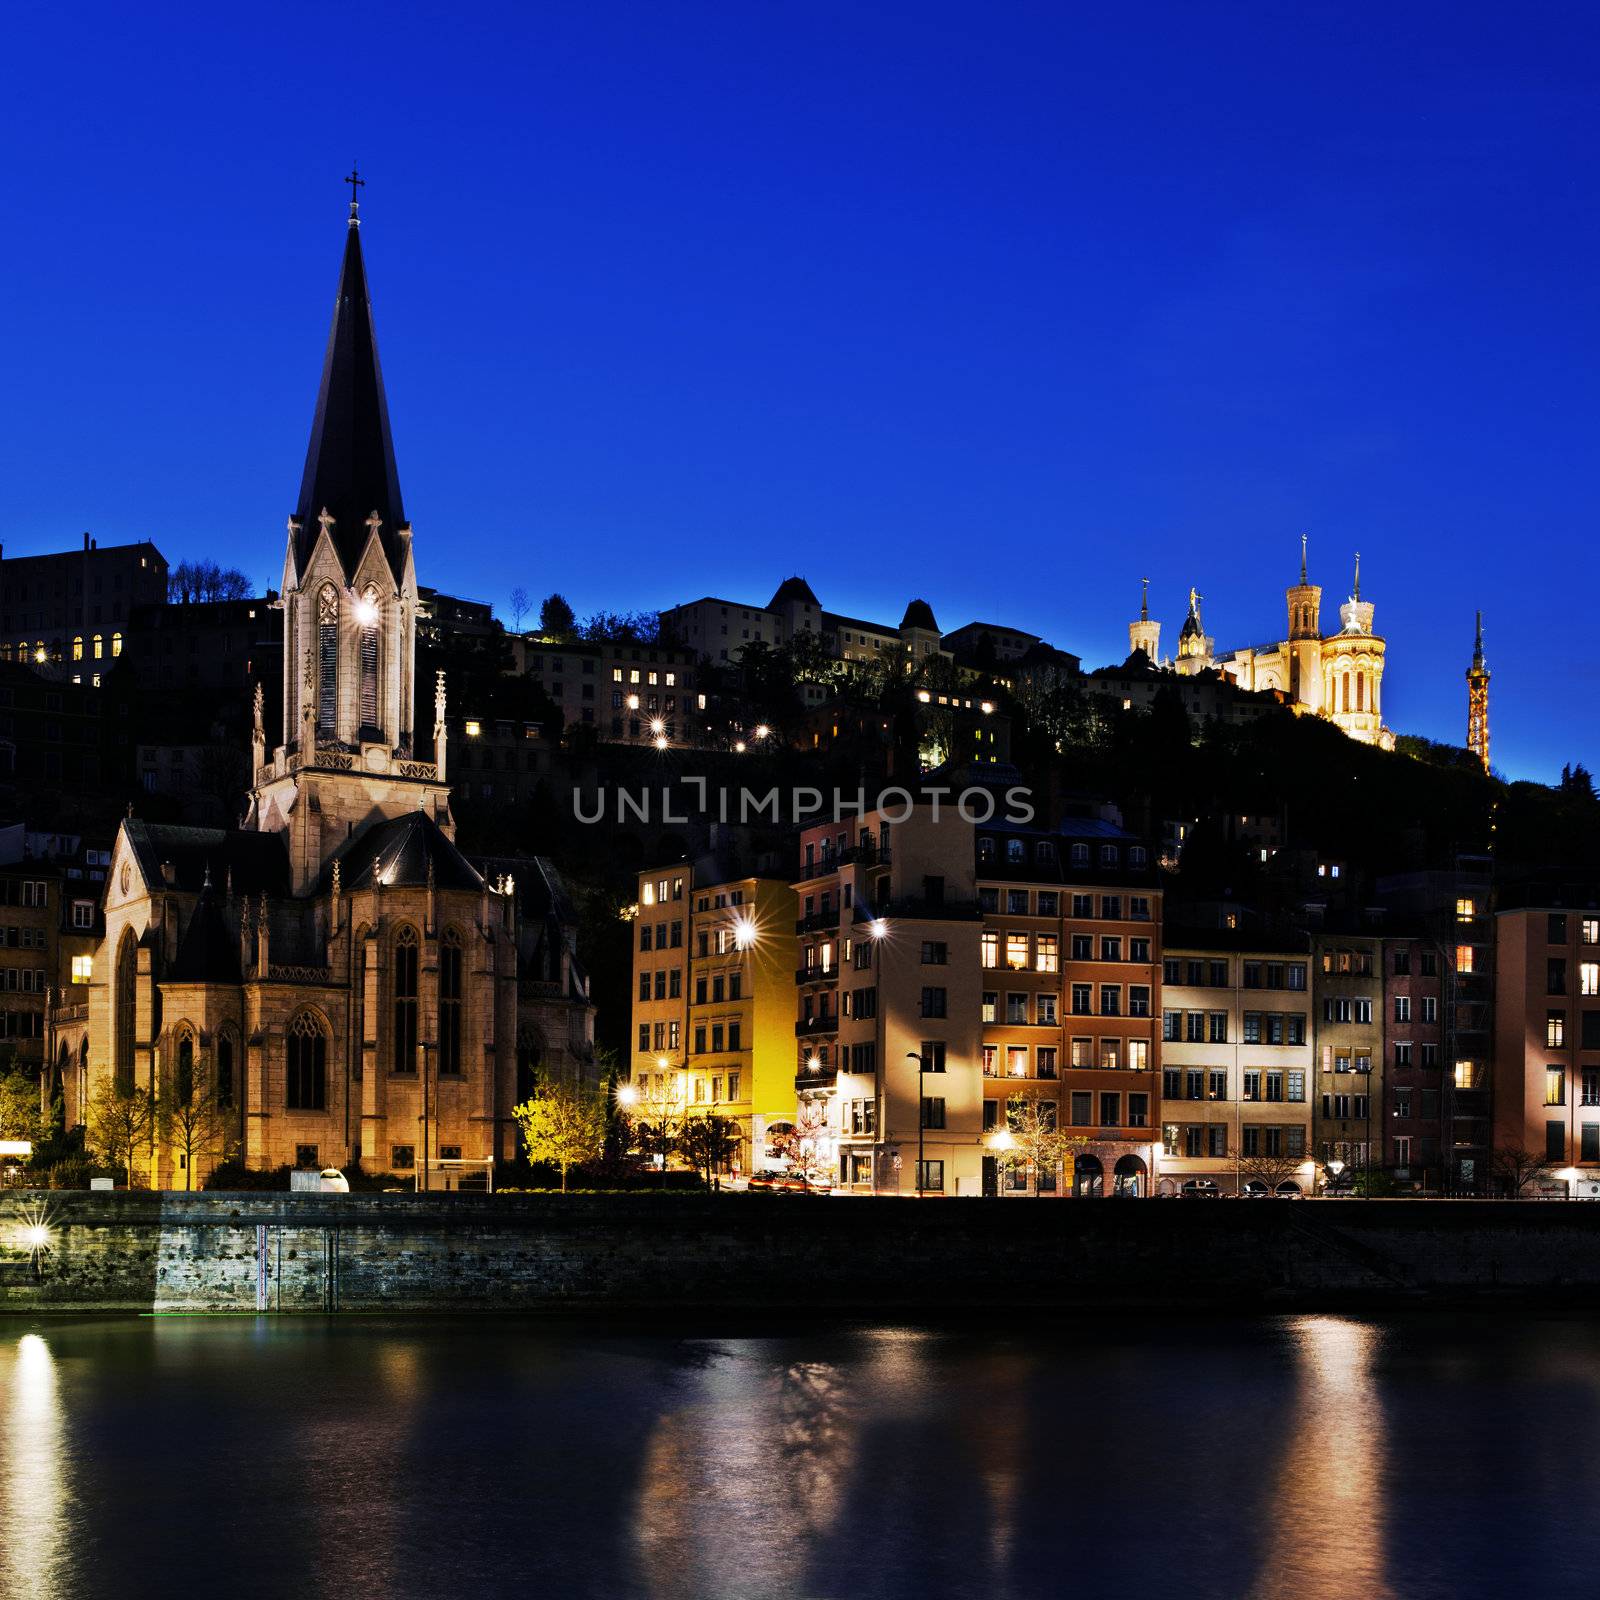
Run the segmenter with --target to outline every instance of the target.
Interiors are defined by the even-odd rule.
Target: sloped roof
[[[403,577],[404,549],[398,531],[405,521],[360,240],[359,220],[351,216],[296,515],[300,524],[295,561],[303,571],[320,532],[318,516],[325,509],[334,517],[333,540],[346,576],[353,576],[368,537],[367,520],[375,511],[382,521],[380,539],[397,582]]]
[[[172,887],[199,894],[209,874],[213,886],[230,886],[236,894],[287,894],[291,882],[285,839],[279,834],[149,823],[132,817],[123,822],[123,831],[138,860],[145,881],[155,888],[165,882],[165,867],[172,867]]]
[[[242,981],[238,941],[226,923],[215,887],[207,885],[202,892],[182,936],[175,961],[166,975],[166,981],[196,983],[238,983]]]
[[[917,629],[938,633],[939,629],[930,605],[924,599],[916,598],[909,603],[900,624],[900,630]]]
[[[820,608],[820,604],[804,577],[792,576],[783,581],[775,592],[767,608],[774,611],[781,605],[796,601],[807,603]]]
[[[340,863],[342,889],[347,891],[380,883],[384,888],[425,886],[431,861],[436,889],[482,891],[484,879],[427,813],[417,811],[373,825],[358,835],[333,858]],[[331,882],[331,861],[319,880],[323,888]]]

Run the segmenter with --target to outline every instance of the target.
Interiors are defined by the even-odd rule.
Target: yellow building
[[[636,920],[633,1084],[647,1109],[686,1118],[713,1113],[735,1120],[741,1132],[734,1169],[745,1173],[780,1164],[768,1141],[776,1125],[789,1123],[794,1111],[795,896],[785,880],[755,873],[744,875],[708,857],[690,868],[683,865],[640,873]]]
[[[1395,736],[1382,722],[1381,693],[1387,642],[1374,632],[1374,604],[1361,599],[1359,553],[1350,598],[1339,608],[1340,628],[1324,636],[1321,623],[1322,586],[1309,582],[1304,539],[1299,583],[1287,588],[1288,639],[1240,649],[1218,656],[1201,618],[1201,595],[1192,588],[1172,671],[1186,676],[1214,670],[1243,690],[1275,694],[1299,713],[1324,717],[1355,740],[1392,750]],[[1130,652],[1142,651],[1152,663],[1159,665],[1160,626],[1143,607],[1140,618],[1129,626]]]

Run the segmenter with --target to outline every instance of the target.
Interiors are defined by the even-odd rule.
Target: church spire
[[[1471,666],[1466,674],[1469,696],[1467,744],[1469,749],[1477,758],[1486,772],[1490,770],[1489,723],[1489,686],[1491,675],[1485,661],[1483,647],[1482,612],[1478,610],[1476,620],[1475,646]]]
[[[1149,581],[1148,577],[1141,578],[1142,589],[1140,621],[1149,621],[1148,602],[1148,589]]]
[[[368,536],[368,520],[375,512],[381,522],[380,538],[397,581],[403,574],[404,550],[399,531],[405,520],[362,252],[357,192],[366,181],[351,173],[352,196],[343,261],[295,520],[300,524],[296,545],[297,563],[303,571],[319,532],[318,518],[325,510],[334,518],[333,537],[346,577],[353,576]]]
[[[1301,539],[1301,560],[1300,583],[1303,587],[1307,584],[1308,578],[1307,552],[1308,536],[1302,532]]]

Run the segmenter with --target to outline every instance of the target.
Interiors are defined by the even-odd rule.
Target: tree
[[[605,1108],[598,1094],[583,1084],[558,1079],[539,1086],[532,1098],[513,1108],[530,1163],[552,1163],[560,1168],[562,1193],[566,1193],[569,1169],[574,1165],[597,1156],[603,1147],[606,1129]]]
[[[114,1078],[106,1078],[93,1093],[88,1110],[86,1143],[91,1152],[107,1165],[124,1169],[130,1189],[134,1185],[135,1161],[140,1151],[150,1145],[157,1127],[159,1106],[156,1096],[144,1088],[120,1089]]]
[[[550,638],[558,640],[569,638],[575,630],[576,620],[573,608],[559,592],[548,595],[541,604],[539,626],[540,632]]]
[[[510,590],[509,602],[516,632],[522,632],[522,620],[531,608],[531,602],[527,589],[519,585]]]
[[[1058,1126],[1058,1103],[1035,1094],[1015,1094],[1006,1103],[1006,1132],[1009,1136],[1009,1146],[1000,1158],[1008,1168],[1025,1168],[1031,1193],[1037,1198],[1041,1192],[1041,1179],[1046,1175],[1054,1176],[1065,1163],[1069,1154],[1086,1143],[1085,1139],[1068,1135]]]
[[[807,1098],[799,1102],[794,1122],[788,1130],[778,1135],[773,1142],[790,1162],[791,1168],[808,1186],[829,1171],[821,1147],[829,1131],[827,1107],[821,1099]]]
[[[651,612],[622,613],[598,612],[587,618],[578,630],[579,637],[588,642],[610,642],[619,641],[645,643],[655,643],[660,635],[660,614]]]
[[[640,1089],[630,1118],[632,1129],[640,1154],[649,1159],[659,1157],[663,1173],[669,1155],[676,1148],[681,1129],[681,1110],[675,1098],[664,1089],[646,1086]]]
[[[244,573],[234,568],[222,568],[216,561],[207,559],[196,561],[184,560],[168,570],[168,598],[170,603],[183,604],[245,599],[251,595],[252,585]]]
[[[1519,1199],[1531,1185],[1537,1185],[1547,1178],[1557,1164],[1542,1153],[1511,1145],[1495,1150],[1491,1163],[1494,1175],[1511,1199]]]
[[[0,1138],[38,1143],[44,1132],[38,1082],[18,1066],[14,1065],[0,1074]]]
[[[194,1189],[197,1164],[203,1162],[208,1171],[234,1155],[234,1145],[229,1122],[218,1105],[215,1090],[208,1071],[202,1063],[186,1073],[180,1071],[171,1092],[160,1109],[163,1141],[169,1143],[174,1154],[183,1157],[184,1189]]]
[[[687,1119],[677,1142],[680,1152],[700,1176],[708,1188],[717,1186],[715,1181],[738,1152],[740,1140],[739,1124],[734,1120],[712,1112]]]

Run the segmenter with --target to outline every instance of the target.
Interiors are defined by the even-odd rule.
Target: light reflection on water
[[[1139,1593],[1260,1600],[1339,1594],[1397,1600],[1525,1593],[1592,1596],[1600,1553],[1600,1496],[1583,1464],[1600,1415],[1600,1336],[1589,1319],[1418,1317],[1382,1320],[1316,1316],[1254,1322],[1007,1319],[990,1331],[818,1327],[727,1338],[393,1319],[53,1321],[0,1328],[0,1595],[57,1600],[203,1586],[239,1596],[350,1592],[435,1597],[495,1592],[685,1600],[764,1600]]]

